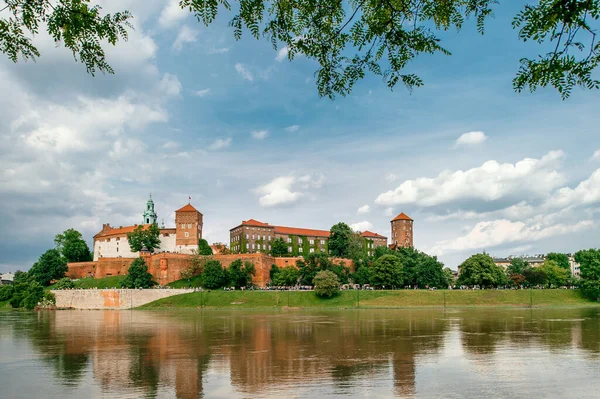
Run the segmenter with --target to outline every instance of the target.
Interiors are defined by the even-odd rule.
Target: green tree
[[[92,256],[88,246],[83,238],[81,233],[71,228],[71,229],[66,230],[61,234],[56,235],[54,240],[56,247],[67,261],[68,262],[83,262],[92,260]]]
[[[207,256],[209,255],[213,255],[213,250],[205,239],[200,239],[198,243],[198,254]]]
[[[204,270],[202,274],[202,287],[210,289],[215,289],[223,287],[227,282],[227,277],[222,265],[220,261],[214,260],[210,260],[204,265]]]
[[[549,287],[560,287],[566,285],[568,279],[570,275],[569,270],[565,269],[558,265],[557,261],[546,259],[542,265],[538,268],[545,273],[546,277],[546,281]]]
[[[63,278],[68,269],[66,260],[57,249],[50,249],[40,256],[39,260],[33,265],[29,272],[32,277],[41,284],[45,286],[50,285],[51,281]]]
[[[180,272],[181,279],[190,280],[194,277],[200,275],[203,271],[205,265],[210,259],[197,253],[195,253],[192,257],[190,262],[190,266],[186,268]]]
[[[4,286],[0,286],[0,302],[8,301],[12,298],[14,291],[14,287],[11,285],[2,285]]]
[[[524,269],[523,274],[526,284],[531,287],[532,286],[545,285],[547,281],[547,277],[545,271],[538,267],[533,267],[529,266]]]
[[[14,275],[13,283],[26,282],[30,277],[28,272],[20,271],[22,270],[17,270]]]
[[[569,256],[567,254],[559,253],[548,253],[546,256],[546,260],[554,261],[560,267],[566,270],[570,270]]]
[[[380,246],[376,248],[375,248],[373,257],[375,260],[384,255],[397,255],[397,251],[391,249],[387,246]]]
[[[352,277],[355,284],[366,285],[364,284],[369,284],[370,280],[370,268],[366,266],[360,266],[353,275]]]
[[[405,71],[412,60],[422,54],[451,54],[442,44],[439,33],[451,29],[461,30],[467,18],[475,19],[478,33],[483,34],[486,19],[499,2],[495,0],[412,0],[374,2],[325,0],[318,3],[311,1],[304,2],[241,0],[236,3],[208,0],[180,0],[180,7],[193,13],[206,26],[216,19],[219,11],[234,12],[230,24],[235,39],[240,40],[246,28],[255,39],[266,37],[275,49],[286,47],[289,60],[301,55],[317,62],[320,66],[315,74],[319,95],[331,97],[350,94],[355,83],[369,74],[381,76],[390,90],[400,83],[410,90],[424,84],[419,75]],[[600,45],[595,38],[600,11],[600,3],[596,0],[538,0],[525,5],[511,22],[520,40],[535,42],[548,53],[522,58],[512,87],[518,92],[552,85],[566,99],[575,85],[590,89],[600,87],[600,82],[592,77],[600,59]],[[106,14],[89,0],[10,0],[4,8],[7,16],[0,19],[0,50],[13,62],[23,59],[35,59],[41,55],[31,39],[43,27],[56,43],[63,43],[92,75],[97,71],[114,73],[106,61],[102,43],[107,42],[113,45],[120,39],[126,40],[132,16],[128,11]]]
[[[292,266],[288,266],[280,269],[275,275],[271,281],[273,286],[295,286],[297,283],[300,275],[299,270]]]
[[[323,253],[312,253],[305,257],[304,260],[299,260],[295,263],[300,273],[301,285],[312,285],[312,282],[317,272],[323,270],[330,270],[333,268],[333,264],[327,254]]]
[[[471,256],[460,265],[460,273],[457,282],[458,285],[471,286],[479,285],[478,286],[487,288],[500,286],[506,283],[506,281],[503,269],[495,264],[492,258],[486,254],[477,254]]]
[[[276,264],[272,264],[271,268],[269,272],[270,281],[272,282],[277,274],[278,274],[280,270],[278,266]]]
[[[454,274],[452,270],[448,267],[447,267],[443,269],[444,277],[444,283],[445,287],[452,286],[454,285]]]
[[[340,257],[344,257],[344,258],[348,256],[350,241],[353,234],[352,229],[345,223],[341,222],[332,226],[330,230],[330,236],[328,242],[328,247],[330,252],[332,256]]]
[[[10,305],[14,308],[21,308],[34,309],[38,303],[42,302],[45,298],[51,302],[55,302],[54,296],[49,292],[45,291],[42,285],[38,282],[34,280],[29,280],[31,281],[15,283],[12,287],[12,295],[10,298]]]
[[[147,227],[144,225],[139,225],[135,228],[133,232],[127,234],[129,245],[132,252],[139,252],[145,246],[150,252],[154,252],[154,248],[155,249],[160,247],[160,237],[159,239],[160,231],[159,226],[155,223],[151,224]]]
[[[148,268],[143,258],[136,258],[129,267],[127,275],[120,285],[124,288],[150,288],[156,284],[153,280],[153,276],[148,272]]]
[[[375,287],[380,288],[386,287],[389,288],[397,288],[402,286],[403,280],[402,278],[403,266],[400,259],[396,256],[392,255],[384,255],[376,260],[370,270],[370,284]]]
[[[524,270],[530,265],[522,258],[512,258],[510,264],[507,268],[505,273],[509,282],[512,283],[513,286],[518,287],[522,285],[527,281],[524,275]]]
[[[241,259],[237,259],[231,263],[228,269],[228,273],[230,284],[236,288],[247,287],[252,284],[252,277],[256,273],[254,264],[248,261],[243,263]]]
[[[314,288],[315,293],[317,296],[330,298],[338,294],[340,286],[340,282],[337,276],[332,272],[327,270],[323,270],[318,272],[315,276],[313,280]]]
[[[366,251],[365,244],[365,240],[360,233],[353,232],[349,238],[348,245],[345,257],[352,260],[356,268],[367,263],[368,257]]]
[[[439,287],[437,288],[448,287],[446,277],[443,270],[443,263],[439,262],[435,256],[430,256],[420,252],[419,262],[416,268],[416,283],[420,288],[431,287]]]
[[[58,281],[55,288],[61,290],[74,288],[74,284],[73,281],[69,278],[68,277],[64,277]]]
[[[581,288],[584,295],[589,298],[600,302],[600,249],[589,249],[587,250],[580,250],[574,254],[575,261],[580,265]]]
[[[275,239],[272,243],[271,255],[275,257],[280,257],[287,256],[288,254],[288,246],[285,242],[280,236],[279,238]]]

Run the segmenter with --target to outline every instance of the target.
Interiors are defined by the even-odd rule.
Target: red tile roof
[[[307,236],[326,237],[330,237],[330,232],[325,230],[308,229],[291,227],[279,226],[275,226],[275,233],[287,235],[300,235]]]
[[[402,212],[391,221],[402,220],[412,220],[410,221],[414,220],[409,217],[409,216]]]
[[[175,211],[178,212],[198,212],[196,208],[195,208],[190,204],[188,202],[188,204],[177,210]]]
[[[138,225],[134,225],[130,226],[123,226],[116,228],[112,228],[104,229],[98,233],[94,236],[94,239],[104,237],[120,235],[125,235],[125,234],[133,232],[136,227],[138,227]],[[151,225],[149,224],[143,224],[145,225],[141,225],[145,229],[146,229]]]
[[[256,226],[265,227],[273,227],[268,224],[269,223],[264,223],[256,220],[254,219],[250,219],[246,221],[242,221],[242,225]]]
[[[368,231],[366,231],[361,234],[361,237],[376,238],[387,239],[387,237]]]

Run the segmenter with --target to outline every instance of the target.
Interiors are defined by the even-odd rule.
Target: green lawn
[[[184,294],[162,299],[142,306],[142,308],[196,308],[200,307],[211,308],[281,308],[285,307],[296,308],[385,308],[422,307],[467,307],[472,306],[529,307],[531,302],[534,307],[589,306],[600,305],[583,298],[578,290],[560,290],[490,290],[466,291],[455,290],[451,291],[404,290],[390,291],[343,291],[338,295],[329,299],[318,298],[312,291],[232,291],[216,290]]]
[[[173,288],[196,288],[201,286],[201,276],[196,276],[189,280],[185,280],[185,279],[175,281],[167,284],[168,287]]]
[[[121,283],[125,277],[124,275],[119,275],[117,276],[113,276],[97,279],[91,277],[80,279],[74,282],[74,288],[85,289],[96,288],[100,289],[109,288],[121,288]],[[49,289],[55,289],[56,283],[46,288]]]

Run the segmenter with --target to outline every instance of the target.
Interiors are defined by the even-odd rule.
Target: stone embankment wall
[[[193,292],[193,290],[183,289],[89,289],[82,290],[78,288],[73,290],[52,290],[51,292],[55,295],[57,308],[64,309],[131,309],[162,298]]]
[[[188,254],[165,253],[149,254],[144,257],[149,271],[160,285],[165,285],[171,282],[181,279],[181,272],[189,267],[193,257]],[[260,253],[247,254],[213,255],[212,258],[221,262],[224,267],[228,268],[233,261],[240,259],[244,262],[249,261],[254,263],[256,272],[252,282],[258,286],[265,287],[270,279],[269,273],[272,265],[275,264],[279,267],[291,266],[296,267],[296,261],[304,258],[298,257],[274,257]],[[67,277],[74,279],[89,277],[102,278],[109,276],[126,275],[130,265],[136,258],[100,258],[96,261],[90,262],[68,263]],[[333,263],[342,264],[354,271],[354,264],[350,259],[332,258]]]

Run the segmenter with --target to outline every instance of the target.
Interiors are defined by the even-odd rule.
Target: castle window
[[[189,230],[190,229],[192,228],[192,225],[190,224],[187,225]]]
[[[289,236],[288,238],[288,243],[291,243],[292,241],[292,240]]]
[[[252,244],[252,248],[254,251],[255,247],[255,244]]]
[[[249,248],[249,244],[247,242],[246,244],[246,250],[250,249]]]
[[[310,253],[314,253],[314,248],[310,248]]]
[[[181,228],[184,229],[185,229],[185,224],[181,224]]]
[[[119,248],[117,246],[116,251],[117,252],[119,252]]]
[[[270,246],[269,244],[268,249],[271,250],[271,245]]]
[[[246,239],[249,239],[249,234],[246,234]]]
[[[189,232],[185,232],[185,237],[189,237]]]
[[[321,240],[320,243],[322,245],[326,244],[325,243],[325,240]]]
[[[314,240],[312,239],[308,241],[310,242],[309,243],[312,245],[314,244]]]
[[[253,233],[252,237],[253,241],[255,239],[255,235]]]
[[[292,248],[290,245],[288,248],[288,252],[292,253],[290,252],[292,252]]]

